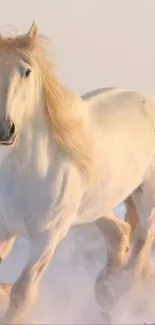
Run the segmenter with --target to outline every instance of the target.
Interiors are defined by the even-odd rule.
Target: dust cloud
[[[100,324],[108,323],[115,324],[144,324],[144,322],[153,322],[155,319],[155,310],[154,306],[155,294],[155,280],[150,284],[141,287],[134,284],[130,272],[125,272],[121,274],[116,274],[106,282],[106,286],[102,281],[100,285],[100,290],[103,296],[100,306],[97,302],[94,289],[97,276],[106,264],[106,248],[103,236],[98,229],[95,224],[81,226],[72,228],[66,239],[60,244],[50,265],[41,282],[39,294],[34,308],[31,314],[27,320],[27,323],[36,324]],[[28,257],[29,247],[27,239],[20,238],[16,243],[9,257],[3,263],[0,268],[0,281],[7,281],[5,282],[15,281],[22,269]],[[8,297],[0,293],[0,313],[7,306]],[[124,204],[117,208],[116,213],[122,220],[124,216]]]

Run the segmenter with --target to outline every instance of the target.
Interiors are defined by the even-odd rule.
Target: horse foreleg
[[[16,237],[10,236],[10,234],[5,234],[5,236],[1,237],[0,240],[0,262],[2,263],[10,252],[15,241]],[[7,297],[10,292],[12,285],[11,283],[0,283],[0,295],[2,294],[3,296],[5,293]]]
[[[3,260],[7,257],[11,250],[15,241],[16,237],[14,236],[7,235],[1,240],[0,241],[0,264],[1,264]]]
[[[10,252],[12,248],[16,238],[15,236],[5,235],[3,239],[0,240],[0,264],[3,262]],[[0,283],[0,289],[1,289],[6,292],[10,292],[12,284],[10,283]]]
[[[64,238],[68,230],[62,226],[62,228],[58,227],[57,229],[45,231],[37,234],[31,238],[31,243],[30,256],[28,261],[23,271],[20,276],[17,280],[12,287],[10,295],[10,301],[8,309],[1,321],[2,324],[10,324],[15,323],[17,324],[21,316],[26,313],[31,305],[35,300],[37,292],[39,282],[51,259],[59,242]]]

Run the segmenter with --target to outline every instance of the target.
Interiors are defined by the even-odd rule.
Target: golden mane
[[[18,52],[21,56],[26,58],[32,65],[37,64],[41,74],[45,106],[45,112],[52,136],[53,136],[57,144],[69,154],[83,173],[89,178],[91,177],[93,168],[93,147],[91,138],[90,138],[86,123],[84,122],[83,115],[84,104],[82,102],[81,98],[72,92],[64,88],[60,83],[54,73],[54,67],[47,55],[45,44],[46,38],[40,35],[35,41],[27,37],[27,34],[13,37],[4,38],[0,37],[0,51],[7,51]]]

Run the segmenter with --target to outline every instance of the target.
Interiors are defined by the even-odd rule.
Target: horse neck
[[[19,143],[15,151],[15,155],[22,167],[25,166],[25,168],[30,168],[34,167],[36,169],[40,170],[41,173],[45,173],[49,166],[55,158],[55,156],[59,149],[54,140],[51,133],[49,131],[48,125],[46,120],[44,103],[41,99],[36,108],[32,119],[26,123],[24,129],[20,132],[19,139]]]

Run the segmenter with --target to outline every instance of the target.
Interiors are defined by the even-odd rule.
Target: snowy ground
[[[100,269],[102,269],[106,261],[106,253],[104,239],[94,224],[73,228],[66,239],[61,243],[42,281],[39,295],[37,303],[29,322],[34,323],[71,324],[104,324],[104,319],[103,310],[96,304],[94,293],[94,285],[96,277]],[[111,282],[115,292],[116,301],[114,305],[110,307],[113,323],[129,324],[142,323],[145,321],[151,321],[155,320],[154,304],[152,303],[153,295],[152,290],[150,296],[152,298],[148,303],[146,292],[138,290],[138,295],[134,291],[134,294],[129,291],[119,297],[120,290],[123,280],[121,277],[121,282],[117,278]],[[23,267],[28,255],[28,243],[24,238],[17,241],[11,254],[5,262],[0,266],[0,281],[14,281]],[[123,218],[124,207],[122,206],[117,209],[117,215]],[[137,304],[138,298],[144,296],[142,300],[142,305]],[[151,309],[144,308],[149,303]],[[155,292],[155,284],[154,289]]]

